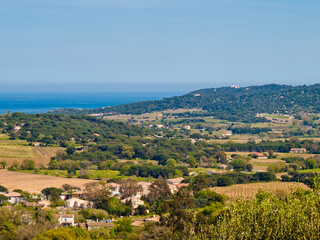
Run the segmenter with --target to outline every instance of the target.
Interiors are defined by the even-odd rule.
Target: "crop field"
[[[34,150],[30,147],[28,146],[10,145],[0,145],[0,157],[6,157],[25,158],[34,158],[38,157],[38,156]]]
[[[55,154],[59,151],[64,150],[63,148],[59,147],[33,147],[33,149],[37,154],[40,157],[44,158],[48,158],[49,160],[53,157],[57,155]]]
[[[15,162],[21,163],[23,160],[28,159],[34,160],[36,164],[41,164],[47,166],[50,161],[51,157],[55,156],[57,151],[61,150],[64,148],[54,147],[33,147],[29,146],[27,142],[23,140],[8,140],[5,136],[7,135],[0,135],[0,161],[6,161],[8,168]]]
[[[253,159],[249,161],[252,165],[254,170],[255,169],[258,170],[267,171],[268,167],[269,167],[276,164],[277,163],[285,163],[285,161],[277,159]]]
[[[314,155],[316,154],[300,153],[282,153],[274,152],[274,155],[276,155],[276,159],[279,159],[287,157],[303,157],[305,159],[316,156]],[[240,155],[244,157],[247,157],[248,155],[254,153],[252,152],[243,152],[237,151],[239,152],[225,152],[229,158],[232,154],[236,154]],[[266,154],[267,156],[267,152],[263,152]]]
[[[10,190],[19,189],[33,193],[40,193],[41,190],[47,187],[55,187],[60,188],[62,185],[67,183],[74,186],[78,187],[82,187],[86,183],[94,181],[94,180],[83,179],[73,178],[63,178],[51,176],[34,174],[19,172],[5,170],[1,169],[0,172],[0,184]]]
[[[268,182],[266,183],[256,183],[240,184],[224,187],[216,187],[212,188],[214,191],[220,194],[226,195],[232,201],[233,201],[239,198],[252,198],[258,193],[259,189],[277,194],[288,194],[300,188],[307,190],[309,189],[309,187],[302,183],[292,182]]]

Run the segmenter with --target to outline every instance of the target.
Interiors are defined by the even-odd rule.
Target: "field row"
[[[4,161],[6,162],[8,167],[9,167],[15,162],[22,163],[23,160],[28,159],[35,161],[36,165],[43,164],[41,165],[47,166],[49,163],[52,157],[54,157],[58,151],[63,150],[63,148],[57,147],[32,147],[28,146],[10,145],[4,145],[0,144],[0,161]]]
[[[293,192],[299,188],[305,189],[305,190],[309,189],[306,185],[302,183],[290,182],[269,182],[265,183],[259,183],[239,184],[226,187],[214,187],[213,190],[218,193],[221,194],[226,195],[232,201],[236,200],[238,198],[249,198],[253,197],[258,193],[259,189],[277,194],[287,194]]]

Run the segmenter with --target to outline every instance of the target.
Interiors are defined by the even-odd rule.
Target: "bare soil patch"
[[[39,193],[43,189],[47,187],[55,187],[60,188],[64,184],[69,184],[78,187],[83,187],[83,185],[89,182],[93,182],[94,180],[83,179],[73,178],[64,178],[45,175],[34,174],[11,171],[2,169],[0,172],[0,184],[10,190],[17,189],[21,189],[33,193]]]

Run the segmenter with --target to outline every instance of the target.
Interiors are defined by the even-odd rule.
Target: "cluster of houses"
[[[77,191],[71,192],[63,192],[60,196],[61,200],[65,201],[65,207],[56,207],[60,214],[57,214],[58,221],[60,225],[65,227],[78,225],[80,227],[85,228],[88,230],[99,227],[114,227],[113,219],[109,220],[101,219],[103,220],[94,221],[88,220],[88,222],[76,224],[73,212],[78,210],[92,208],[93,206],[91,202],[87,200],[87,193],[85,189],[80,189],[80,187]],[[26,207],[30,207],[34,208],[36,207],[41,208],[47,210],[51,208],[51,201],[47,199],[41,195],[35,195],[34,197],[41,200],[30,202],[26,202],[21,194],[17,192],[9,191],[0,193],[7,197],[9,203],[14,204],[20,203],[24,203]],[[125,202],[131,199],[134,212],[138,207],[140,205],[144,205],[144,201],[140,198],[145,195],[148,195],[151,182],[137,182],[141,187],[141,191],[138,192],[130,197],[121,200],[121,202]],[[167,180],[171,193],[175,193],[181,187],[189,185],[186,183],[182,183],[183,177],[178,177],[180,178],[168,179]],[[111,192],[111,195],[121,198],[120,188],[120,184],[116,183],[109,183],[108,186]],[[159,222],[159,216],[154,216],[145,219],[133,222],[132,226],[139,226],[144,223],[149,221],[154,222]]]

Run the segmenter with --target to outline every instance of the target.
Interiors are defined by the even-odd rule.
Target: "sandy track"
[[[10,190],[17,189],[21,189],[28,192],[33,193],[39,193],[43,189],[47,187],[56,187],[60,188],[65,183],[78,187],[82,187],[86,183],[94,181],[94,180],[81,179],[75,178],[64,178],[45,175],[42,175],[26,173],[17,172],[5,170],[1,169],[0,172],[0,184]]]

